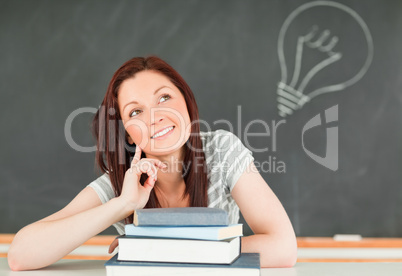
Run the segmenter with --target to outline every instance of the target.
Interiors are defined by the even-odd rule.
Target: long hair
[[[147,57],[136,57],[129,60],[122,65],[114,74],[108,86],[106,94],[100,107],[94,117],[92,123],[92,132],[97,142],[97,148],[95,162],[102,172],[108,174],[114,190],[116,198],[121,194],[125,172],[129,169],[133,155],[135,151],[127,145],[126,138],[127,134],[123,125],[117,101],[117,94],[121,84],[127,79],[132,78],[137,73],[146,70],[152,70],[161,73],[169,79],[180,91],[184,97],[187,107],[192,127],[190,137],[184,146],[185,147],[182,173],[186,186],[184,196],[189,196],[190,202],[190,206],[197,207],[206,207],[208,203],[207,191],[208,185],[205,156],[202,147],[202,142],[200,136],[200,132],[198,108],[193,94],[190,88],[184,80],[171,66],[161,59],[155,56]],[[145,208],[160,208],[161,206],[155,194],[153,189]],[[142,174],[139,182],[143,185],[147,177],[147,174]],[[132,223],[132,215],[126,218],[126,223]],[[141,159],[146,157],[143,151]],[[185,173],[184,168],[188,168]]]

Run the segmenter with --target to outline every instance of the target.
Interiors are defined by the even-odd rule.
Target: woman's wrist
[[[122,211],[125,216],[125,217],[129,216],[133,214],[134,210],[139,209],[137,205],[130,200],[125,198],[126,197],[119,196],[114,199],[120,204]]]

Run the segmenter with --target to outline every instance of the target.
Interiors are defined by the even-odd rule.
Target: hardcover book
[[[227,265],[217,264],[200,264],[178,263],[165,263],[161,262],[157,263],[151,262],[143,262],[121,261],[117,260],[117,254],[105,263],[107,276],[117,276],[134,275],[138,276],[153,275],[162,275],[166,276],[181,275],[201,275],[220,276],[224,275],[239,276],[260,276],[260,258],[259,253],[243,253],[232,263]]]
[[[182,208],[155,208],[139,209],[134,211],[134,225],[137,226],[228,226],[228,215],[226,211],[218,208],[200,207],[184,207]]]
[[[166,262],[191,263],[205,263],[226,264],[230,264],[240,255],[241,247],[241,242],[240,237],[219,241],[201,240],[176,239],[140,237],[135,237],[119,236],[119,243],[118,260],[131,261]]]
[[[202,227],[191,226],[136,226],[132,224],[126,224],[125,227],[125,232],[126,236],[158,237],[163,238],[174,238],[189,239],[212,240],[222,240],[232,238],[238,236],[243,236],[243,231],[242,224],[234,224],[226,226],[200,226]]]

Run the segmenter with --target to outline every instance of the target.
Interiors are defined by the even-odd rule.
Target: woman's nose
[[[151,125],[154,125],[159,123],[163,121],[164,117],[163,112],[156,112],[158,111],[151,113],[150,120]]]

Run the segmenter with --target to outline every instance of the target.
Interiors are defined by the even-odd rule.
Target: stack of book
[[[227,272],[231,275],[260,275],[260,262],[258,253],[241,253],[242,224],[228,224],[228,215],[223,209],[200,207],[187,207],[185,208],[160,208],[135,210],[134,215],[134,223],[125,225],[125,235],[119,237],[119,246],[118,253],[105,264],[108,276],[117,275],[174,275],[179,274],[188,275],[192,274],[201,275],[222,275]]]

